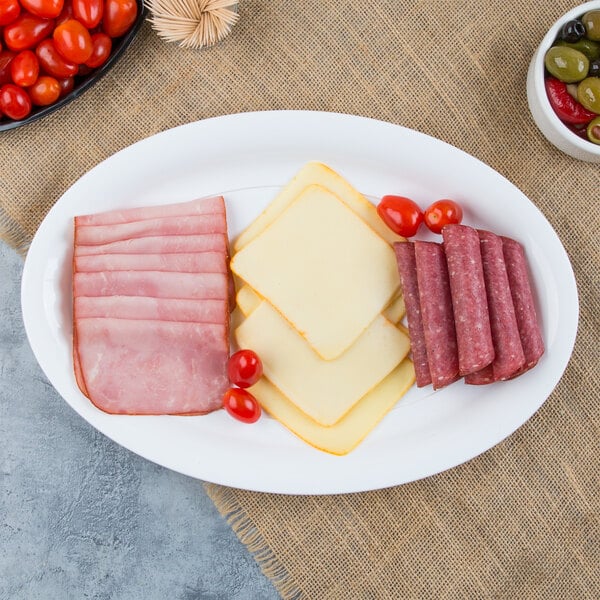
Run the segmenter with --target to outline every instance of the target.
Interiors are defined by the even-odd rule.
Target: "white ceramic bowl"
[[[591,9],[600,9],[600,0],[594,0],[580,5],[566,13],[555,22],[544,37],[533,56],[529,67],[527,81],[527,94],[530,111],[536,124],[548,141],[565,153],[575,158],[586,161],[600,163],[600,146],[579,137],[568,129],[559,119],[550,105],[544,86],[544,56],[556,38],[563,24],[582,15]]]

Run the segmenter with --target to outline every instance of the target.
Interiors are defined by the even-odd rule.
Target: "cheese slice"
[[[243,285],[239,290],[236,296],[236,305],[246,318],[248,316],[264,301],[249,285]]]
[[[324,361],[314,352],[306,342],[268,302],[263,301],[233,333],[240,348],[252,348],[261,358],[265,376],[307,416],[324,426],[334,425],[363,396],[374,387],[406,357],[411,347],[408,336],[379,314],[347,351],[334,360]]]
[[[391,322],[397,324],[401,321],[405,314],[405,304],[403,295],[400,292],[388,305],[383,311],[383,315]],[[242,309],[242,312],[246,313]]]
[[[311,161],[303,166],[260,215],[239,235],[234,244],[234,251],[238,251],[247,244],[271,224],[309,185],[316,184],[320,185],[336,195],[382,237],[391,244],[405,239],[391,231],[378,215],[375,206],[362,194],[340,175],[329,167],[319,162]]]
[[[307,443],[320,450],[337,455],[347,454],[357,446],[375,427],[414,383],[415,378],[413,364],[409,359],[405,359],[400,365],[359,401],[344,417],[331,427],[323,427],[308,417],[283,395],[277,388],[267,381],[264,377],[250,389],[265,411],[282,423],[288,429]]]
[[[400,286],[396,260],[391,246],[333,194],[321,186],[311,185],[274,221],[261,233],[232,257],[231,264],[232,271],[275,307],[302,334],[317,353],[326,360],[334,359],[347,349],[390,301]]]

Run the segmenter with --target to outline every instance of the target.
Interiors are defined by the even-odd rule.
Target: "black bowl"
[[[68,94],[52,105],[41,107],[34,107],[31,113],[25,118],[21,120],[0,120],[0,131],[8,130],[28,124],[56,111],[65,106],[80,96],[104,76],[116,63],[134,39],[144,21],[147,11],[142,0],[136,0],[138,7],[138,13],[136,20],[131,28],[125,35],[120,38],[113,39],[113,45],[111,54],[107,61],[100,67],[94,70],[87,75],[80,77],[76,76],[74,89]]]

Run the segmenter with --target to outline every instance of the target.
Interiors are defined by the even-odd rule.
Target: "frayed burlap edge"
[[[234,489],[210,483],[204,483],[204,489],[221,515],[232,529],[238,538],[247,549],[259,566],[264,575],[269,579],[284,600],[300,600],[303,596],[302,592],[287,570],[277,558],[265,539],[241,505],[236,497]]]
[[[23,229],[20,224],[12,219],[4,210],[0,205],[0,240],[5,242],[17,251],[20,255],[24,257],[28,250],[31,241],[29,236]]]

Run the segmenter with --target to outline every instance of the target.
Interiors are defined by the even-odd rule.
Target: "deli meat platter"
[[[296,494],[320,494],[357,492],[403,484],[453,468],[492,448],[526,422],[548,398],[567,366],[577,333],[578,303],[575,279],[566,253],[554,230],[532,201],[503,176],[475,158],[439,140],[393,124],[350,115],[302,111],[267,111],[224,116],[187,124],[143,140],[111,156],[81,177],[56,203],[42,223],[27,254],[22,283],[22,311],[28,339],[42,369],[59,394],[86,421],[120,445],[160,465],[198,479],[255,491]],[[79,389],[73,369],[73,270],[74,217],[115,210],[156,206],[222,196],[226,204],[227,233],[231,244],[263,211],[301,167],[312,160],[329,165],[375,205],[386,193],[407,196],[424,206],[439,198],[452,198],[464,208],[463,223],[517,240],[526,252],[545,351],[536,367],[514,379],[487,385],[466,385],[461,380],[434,391],[431,386],[411,387],[357,447],[341,457],[326,453],[305,443],[268,414],[249,426],[231,418],[223,409],[197,416],[113,415],[98,409]],[[435,234],[419,232],[418,239],[433,240]],[[85,264],[98,260],[84,257]]]

